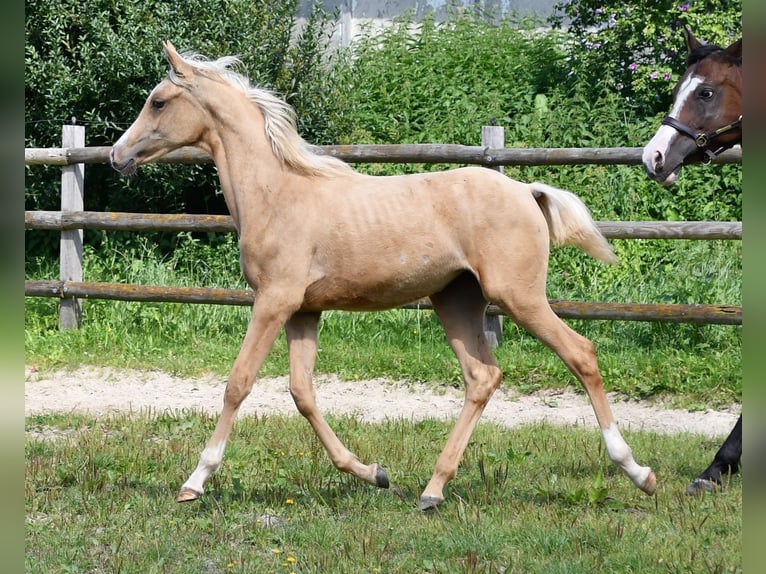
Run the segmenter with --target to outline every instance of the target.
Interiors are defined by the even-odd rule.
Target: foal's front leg
[[[290,374],[290,392],[299,411],[308,421],[325,448],[333,463],[339,470],[349,473],[369,483],[382,488],[388,488],[389,481],[385,470],[377,463],[366,465],[359,461],[357,457],[345,447],[325,420],[317,407],[312,377],[317,351],[317,328],[321,313],[297,313],[288,320],[285,326],[289,352]]]
[[[241,404],[251,391],[256,375],[279,333],[284,322],[286,313],[275,313],[263,308],[263,297],[260,304],[256,301],[244,340],[229,376],[224,395],[223,409],[213,434],[203,451],[196,469],[183,485],[176,499],[177,502],[186,502],[198,499],[204,491],[203,484],[221,465],[227,440],[232,428],[236,415]]]

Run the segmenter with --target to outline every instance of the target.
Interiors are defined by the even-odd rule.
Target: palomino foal
[[[426,511],[444,501],[443,486],[454,477],[473,430],[503,375],[483,335],[483,314],[489,300],[558,355],[588,392],[610,457],[639,488],[652,495],[656,480],[651,468],[638,466],[620,433],[604,392],[593,344],[571,329],[551,311],[545,291],[550,242],[574,245],[605,262],[617,261],[609,245],[598,231],[585,205],[573,194],[538,183],[525,185],[486,168],[469,167],[438,173],[377,177],[360,174],[338,159],[318,153],[297,134],[293,109],[270,93],[251,86],[247,78],[231,70],[237,58],[225,57],[214,61],[180,55],[168,41],[164,50],[171,67],[169,75],[152,90],[138,118],[111,149],[111,163],[121,174],[130,175],[140,166],[182,146],[195,146],[209,153],[215,161],[225,199],[239,234],[241,271],[256,294],[249,326],[227,382],[221,415],[193,473],[181,488],[177,501],[199,499],[206,479],[219,468],[238,408],[251,390],[260,367],[281,329],[285,328],[289,350],[290,391],[299,412],[308,420],[336,467],[378,487],[389,487],[387,472],[378,464],[364,464],[342,444],[317,408],[311,379],[317,351],[317,329],[322,309],[365,311],[387,309],[429,296],[459,363],[465,383],[465,402],[419,502]]]

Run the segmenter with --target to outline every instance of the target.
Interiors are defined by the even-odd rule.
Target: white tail
[[[555,245],[571,244],[578,247],[596,259],[609,263],[619,262],[611,246],[598,229],[587,206],[574,193],[537,182],[530,184],[533,194],[544,215],[548,225],[551,241]]]

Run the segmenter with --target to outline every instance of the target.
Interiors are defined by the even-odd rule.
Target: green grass
[[[366,424],[349,417],[328,419],[344,442],[365,461],[378,461],[388,469],[393,488],[381,491],[336,471],[306,422],[299,417],[241,418],[236,425],[222,469],[208,481],[207,492],[198,503],[175,504],[174,494],[193,467],[215,420],[196,411],[149,415],[117,415],[101,419],[72,415],[43,415],[26,419],[26,571],[31,572],[278,572],[401,572],[405,573],[448,572],[741,572],[741,479],[736,476],[720,494],[693,499],[682,494],[688,483],[712,456],[718,442],[689,435],[666,436],[645,432],[625,432],[639,462],[653,466],[660,482],[655,498],[645,496],[606,459],[599,433],[591,428],[563,428],[541,424],[510,430],[484,422],[477,428],[456,477],[445,490],[446,502],[432,513],[420,514],[416,505],[451,423],[432,420]]]

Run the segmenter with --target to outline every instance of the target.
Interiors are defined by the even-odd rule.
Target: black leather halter
[[[715,149],[711,149],[714,140],[720,135],[732,130],[740,127],[742,122],[742,115],[740,115],[737,120],[713,131],[707,133],[701,132],[696,132],[684,124],[668,115],[662,120],[661,124],[669,126],[681,133],[693,139],[698,149],[704,153],[705,157],[704,163],[709,163],[716,157],[731,146],[720,146]]]

